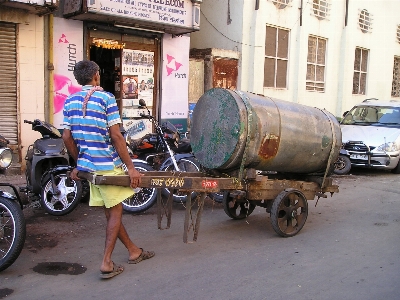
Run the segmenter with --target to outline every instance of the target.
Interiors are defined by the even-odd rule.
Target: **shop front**
[[[144,110],[139,107],[139,100],[143,99],[153,115],[162,120],[168,120],[176,124],[182,132],[186,130],[188,109],[189,33],[199,29],[199,6],[201,1],[168,1],[164,0],[154,1],[109,1],[90,0],[79,2],[65,1],[62,14],[54,18],[53,44],[54,48],[54,77],[53,123],[61,129],[62,123],[62,106],[67,96],[80,88],[73,76],[73,64],[82,59],[91,59],[99,65],[101,72],[101,87],[115,95],[127,134],[133,139],[153,131],[152,124],[144,120],[134,120]]]

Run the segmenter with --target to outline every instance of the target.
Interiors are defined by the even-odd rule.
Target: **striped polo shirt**
[[[83,118],[83,104],[85,96],[93,86],[85,85],[81,91],[71,95],[66,99],[63,112],[64,116],[63,122],[64,128],[70,130],[78,148],[79,153],[78,155],[77,170],[91,172],[112,170],[116,167],[121,166],[122,162],[111,141],[109,134],[109,127],[121,123],[118,107],[114,96],[110,93],[102,91],[95,91],[90,98],[87,104],[86,114]]]

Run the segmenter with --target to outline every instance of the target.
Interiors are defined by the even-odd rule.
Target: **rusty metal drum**
[[[209,169],[228,170],[238,169],[242,166],[263,171],[273,171],[289,173],[314,174],[324,173],[327,169],[328,164],[331,169],[339,154],[341,143],[341,132],[339,124],[335,117],[326,110],[245,92],[214,88],[202,95],[194,109],[191,128],[191,143],[194,154],[201,164]]]

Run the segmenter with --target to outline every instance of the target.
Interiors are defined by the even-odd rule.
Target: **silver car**
[[[380,101],[376,99],[367,99],[346,113],[341,123],[343,150],[347,151],[347,155],[351,162],[351,166],[377,168],[392,170],[393,173],[400,174],[400,168],[399,160],[400,150],[400,102],[396,101]]]

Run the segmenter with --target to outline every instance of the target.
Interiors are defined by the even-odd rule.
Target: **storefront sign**
[[[120,0],[87,0],[87,5],[88,11],[94,13],[112,15],[126,18],[137,19],[152,22],[191,28],[199,26],[199,20],[195,20],[193,24],[193,4],[191,0]]]
[[[55,127],[61,129],[63,120],[63,108],[65,100],[69,95],[81,90],[81,86],[76,81],[73,74],[73,71],[75,63],[83,59],[83,26],[81,21],[70,20],[55,17],[54,20],[53,45],[53,61],[54,65],[53,80],[54,87],[53,100],[53,123]]]
[[[15,2],[27,4],[34,5],[46,6],[54,4],[54,5],[58,5],[58,0],[34,0],[36,1],[28,0],[8,0],[11,2]]]
[[[189,69],[189,57],[190,37],[187,35],[176,37],[165,33],[163,37],[162,76],[162,96],[161,119],[185,119],[185,123],[188,116],[188,91]]]

